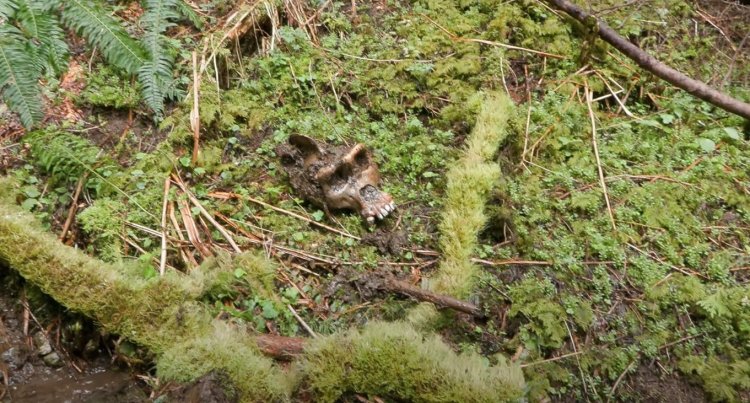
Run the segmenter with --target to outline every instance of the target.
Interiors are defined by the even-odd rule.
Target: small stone
[[[46,365],[52,367],[59,367],[63,365],[63,363],[61,357],[55,352],[51,352],[43,357],[43,360]]]
[[[41,332],[37,332],[32,336],[34,344],[37,347],[39,356],[43,356],[49,354],[52,350],[51,346],[46,336]]]
[[[38,354],[41,356],[45,356],[53,352],[52,348],[49,342],[48,341],[44,341],[41,345],[38,346]]]

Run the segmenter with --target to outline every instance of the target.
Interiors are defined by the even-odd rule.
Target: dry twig
[[[599,155],[597,140],[596,124],[592,106],[592,93],[588,85],[585,88],[588,111],[591,123],[593,147],[597,165],[598,173],[608,212],[613,230],[617,230],[613,213],[608,195],[607,188]]]

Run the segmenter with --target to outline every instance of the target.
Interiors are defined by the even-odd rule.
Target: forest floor
[[[160,275],[162,205],[166,196],[169,215],[166,270],[189,272],[214,255],[234,252],[225,230],[241,249],[273,259],[276,273],[270,284],[239,268],[202,298],[216,317],[249,325],[259,333],[293,336],[326,335],[376,319],[402,320],[417,302],[371,285],[371,273],[387,273],[416,286],[432,275],[443,258],[440,233],[448,169],[454,164],[476,122],[484,94],[493,91],[507,92],[516,104],[509,118],[509,134],[495,158],[503,173],[488,195],[487,224],[479,235],[473,261],[481,269],[468,301],[481,307],[486,317],[448,313],[437,329],[454,350],[476,352],[493,362],[500,354],[523,369],[528,401],[638,400],[695,402],[709,400],[748,401],[750,390],[750,124],[657,80],[542,1],[463,1],[285,2],[277,7],[221,1],[197,2],[207,27],[202,31],[184,24],[168,31],[182,51],[178,56],[180,81],[186,88],[193,84],[190,50],[195,49],[204,70],[200,87],[200,155],[192,161],[191,98],[173,104],[158,124],[140,104],[131,79],[107,67],[89,51],[74,56],[67,74],[50,90],[46,124],[27,134],[8,112],[0,109],[0,173],[16,180],[16,201],[67,243],[106,261],[135,264],[147,279]],[[668,65],[748,102],[750,97],[750,7],[728,0],[599,1],[592,11],[620,33]],[[331,145],[365,144],[372,151],[383,178],[382,189],[394,197],[398,210],[372,228],[356,213],[334,211],[330,216],[295,193],[275,151],[297,133]],[[150,389],[159,390],[158,381],[146,365],[130,365]],[[49,324],[52,332],[79,320],[74,316]],[[178,175],[165,197],[165,171]],[[125,19],[139,10],[135,2],[120,12]],[[18,375],[5,371],[6,384]],[[199,205],[217,222],[207,220]]]

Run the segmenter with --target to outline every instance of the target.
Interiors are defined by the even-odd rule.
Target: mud
[[[43,331],[20,302],[20,296],[8,280],[9,272],[0,266],[0,402],[5,403],[111,402],[116,403],[131,403],[149,401],[139,382],[126,371],[121,370],[112,364],[112,360],[107,352],[97,349],[95,344],[88,350],[87,359],[68,353],[75,348],[61,343],[59,333],[54,329],[59,329],[60,323],[43,323]]]

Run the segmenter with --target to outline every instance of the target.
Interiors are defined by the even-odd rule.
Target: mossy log
[[[172,273],[160,278],[145,280],[122,266],[107,264],[64,245],[34,222],[34,218],[9,202],[0,200],[0,263],[13,269],[69,309],[80,312],[98,321],[107,331],[119,334],[148,349],[157,356],[157,373],[162,379],[188,382],[215,370],[226,373],[239,391],[243,401],[290,401],[302,390],[313,395],[316,401],[333,401],[347,393],[358,392],[414,401],[442,401],[493,402],[513,400],[522,395],[523,378],[518,367],[505,364],[504,357],[498,357],[498,365],[490,366],[476,354],[456,354],[436,336],[424,336],[403,322],[392,323],[372,322],[360,329],[305,342],[304,352],[293,365],[284,368],[262,355],[259,346],[246,330],[211,318],[206,309],[196,301],[203,287],[198,277]],[[0,183],[0,192],[7,193],[8,185]]]

